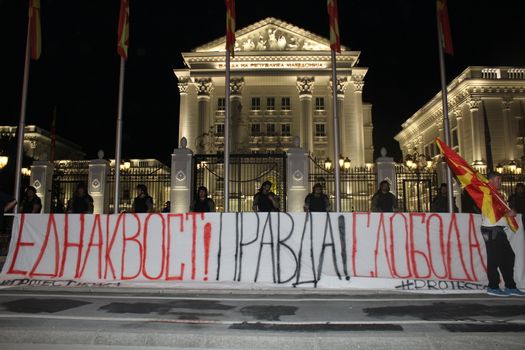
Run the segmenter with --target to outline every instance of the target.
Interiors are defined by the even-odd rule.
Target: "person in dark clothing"
[[[15,198],[2,191],[2,189],[0,189],[0,232],[4,232],[4,212],[8,212],[14,208],[17,202],[16,202]]]
[[[83,214],[82,213],[86,214],[93,213],[94,209],[94,205],[93,198],[88,194],[87,187],[84,183],[79,183],[76,188],[76,190],[72,197],[69,200],[67,206],[67,213]]]
[[[279,211],[279,199],[274,193],[270,191],[272,184],[270,181],[265,181],[262,185],[259,190],[254,196],[252,209],[257,212],[272,212]]]
[[[304,208],[304,212],[328,212],[330,209],[330,204],[329,199],[327,195],[323,193],[323,188],[320,183],[316,183],[313,187],[312,193],[308,194],[305,199]]]
[[[521,214],[525,214],[525,184],[523,183],[516,183],[514,193],[510,196],[508,200],[510,208],[514,210],[517,213]]]
[[[25,196],[23,200],[20,208],[20,212],[23,213],[40,213],[42,208],[42,205],[41,200],[36,194],[36,188],[32,186],[28,186],[25,191]]]
[[[371,212],[393,212],[397,211],[397,199],[395,195],[390,192],[390,183],[386,180],[382,180],[379,185],[379,189],[373,196],[371,202]]]
[[[509,242],[505,231],[508,227],[507,217],[502,217],[496,222],[482,213],[481,227],[481,231],[485,244],[487,260],[487,277],[488,281],[487,294],[500,297],[513,296],[525,297],[525,293],[517,288],[514,278],[514,271],[515,255]],[[496,191],[500,191],[501,181],[501,174],[494,172],[490,172],[487,176],[489,183]],[[511,209],[506,212],[506,216],[513,217],[517,214]],[[500,271],[505,285],[505,289],[500,289]]]
[[[132,211],[135,213],[148,213],[153,212],[153,198],[148,194],[146,185],[140,184],[136,188],[138,194],[133,203]]]
[[[461,197],[461,201],[462,213],[468,213],[479,214],[482,212],[481,211],[466,190],[464,189],[462,192]]]
[[[208,197],[208,189],[204,186],[199,187],[197,192],[196,197],[193,201],[190,207],[190,212],[215,212],[215,204],[212,199]]]
[[[171,203],[170,201],[166,201],[164,205],[164,208],[162,210],[163,213],[169,213],[171,209]]]
[[[525,227],[525,183],[517,183],[515,186],[515,190],[513,194],[509,198],[508,200],[510,208],[514,210],[517,214],[521,214],[522,227]]]
[[[448,199],[448,188],[446,183],[442,183],[440,186],[438,194],[434,200],[431,204],[430,211],[433,212],[440,212],[444,213],[449,212]],[[454,202],[456,201],[453,198],[453,211],[457,213],[459,211],[457,207]]]

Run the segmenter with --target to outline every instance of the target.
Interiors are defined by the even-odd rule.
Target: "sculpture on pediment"
[[[251,38],[248,38],[243,44],[243,50],[246,51],[251,51],[255,48],[255,44]]]
[[[260,51],[266,50],[266,45],[267,41],[264,38],[262,34],[259,35],[259,40],[256,47],[257,50]]]
[[[278,40],[277,43],[277,45],[280,50],[284,50],[286,46],[287,42],[287,41],[284,35],[281,35]]]
[[[274,28],[272,31],[271,27],[269,30],[268,28],[268,38],[269,48],[272,50],[276,50],[278,47],[276,35],[276,31]]]
[[[288,49],[291,50],[297,50],[299,46],[298,40],[294,37],[290,37],[290,41],[287,46]]]

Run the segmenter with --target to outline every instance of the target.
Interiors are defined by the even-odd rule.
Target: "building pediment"
[[[237,31],[236,32],[236,42],[235,51],[241,52],[262,51],[330,51],[329,40],[298,27],[272,17],[269,17]],[[195,52],[216,52],[225,51],[226,36],[221,38],[204,45],[198,47],[193,50]],[[341,50],[347,50],[343,46]]]

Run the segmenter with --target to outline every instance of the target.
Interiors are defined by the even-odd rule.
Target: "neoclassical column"
[[[209,124],[210,96],[214,88],[211,78],[199,78],[194,80],[197,88],[198,112],[197,139],[203,139],[202,136],[208,132]],[[202,143],[193,141],[195,145],[196,153],[204,153],[204,146]],[[190,142],[190,147],[192,144]]]
[[[247,128],[247,119],[242,117],[242,94],[245,84],[244,77],[236,77],[230,79],[230,102],[231,100],[230,111],[230,148],[232,152],[241,152],[246,148],[249,135]]]
[[[314,147],[313,138],[313,118],[312,97],[314,85],[314,77],[297,77],[297,87],[301,104],[300,125],[300,146],[308,152],[312,152]]]
[[[364,131],[363,110],[363,106],[362,93],[364,85],[363,75],[352,75],[351,81],[353,85],[354,89],[354,113],[355,119],[353,123],[355,129],[354,130],[351,137],[355,139],[355,143],[358,147],[353,150],[356,155],[352,157],[352,163],[356,166],[365,166],[365,142]],[[345,119],[349,119],[351,117],[349,115],[345,115]]]
[[[187,138],[192,135],[187,135],[188,129],[189,110],[188,93],[190,78],[188,75],[183,77],[178,77],[179,82],[178,85],[180,97],[179,123],[179,141],[183,137]]]
[[[481,99],[476,97],[471,96],[467,102],[469,106],[470,112],[471,137],[472,145],[472,158],[473,162],[484,160],[486,161],[485,156],[486,151],[485,150],[484,125],[482,120],[479,115],[479,110],[481,103]]]
[[[350,135],[353,126],[349,122],[349,118],[344,116],[344,102],[345,92],[348,85],[348,81],[347,77],[338,77],[337,80],[336,90],[337,94],[337,102],[336,106],[338,114],[338,120],[339,124],[336,129],[339,134],[340,143],[339,148],[341,155],[350,157],[354,161],[354,156],[353,152],[355,149],[355,145],[354,145]],[[333,129],[333,115],[327,118],[327,123],[329,135],[328,140],[334,140]],[[329,85],[330,90],[332,93],[332,81],[330,78]],[[333,154],[333,146],[330,144],[331,150],[330,154]],[[338,158],[334,160],[337,165]],[[352,145],[348,143],[352,141]],[[332,96],[331,92],[330,96]]]
[[[504,152],[505,160],[515,160],[515,148],[516,134],[517,128],[513,126],[513,118],[511,118],[510,111],[513,100],[512,98],[502,98],[503,119],[504,147]]]
[[[457,130],[458,142],[458,146],[461,153],[464,153],[463,147],[462,142],[463,144],[463,124],[462,126],[463,121],[462,112],[461,108],[458,107],[453,110],[453,114],[456,120]]]

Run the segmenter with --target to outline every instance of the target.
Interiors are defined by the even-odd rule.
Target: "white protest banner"
[[[219,285],[238,288],[253,288],[259,286],[290,286],[333,288],[363,287],[357,281],[367,281],[367,286],[375,288],[422,289],[482,289],[486,283],[486,260],[484,243],[479,231],[480,219],[478,215],[464,214],[408,213],[206,213],[169,214],[154,213],[150,214],[87,215],[77,214],[21,214],[16,216],[8,255],[0,277],[0,285],[78,285],[84,283],[99,285],[151,282],[165,286],[191,285],[209,289]],[[509,235],[516,257],[515,275],[518,286],[524,286],[524,249],[523,228]]]

